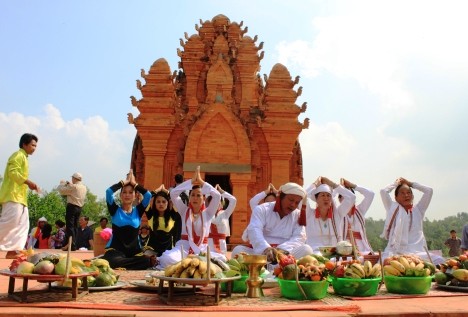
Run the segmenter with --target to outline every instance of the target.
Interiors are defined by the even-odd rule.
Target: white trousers
[[[226,240],[224,239],[219,239],[220,250],[222,254],[226,255],[227,251],[227,247]],[[210,247],[210,250],[214,250],[217,251],[212,238],[208,238],[208,243]]]
[[[2,213],[0,219],[0,250],[7,251],[23,250],[27,241],[29,229],[29,217],[28,208],[20,203],[12,202],[7,202],[2,205]]]
[[[158,259],[159,263],[156,268],[161,270],[165,268],[170,265],[174,264],[180,261],[188,256],[188,252],[190,248],[189,242],[185,240],[179,240],[174,247],[170,250],[166,250]],[[219,259],[225,262],[227,261],[226,257],[219,253],[210,251],[210,257]],[[201,247],[202,251],[206,249],[206,245],[204,246],[202,245]],[[183,249],[183,254],[181,253]]]

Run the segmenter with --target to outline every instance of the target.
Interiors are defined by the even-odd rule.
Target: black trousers
[[[66,229],[65,239],[63,244],[67,246],[69,239],[69,237],[72,237],[72,241],[71,250],[74,251],[76,250],[76,237],[79,224],[79,219],[82,211],[82,207],[68,203],[66,207],[66,213],[65,217]]]
[[[127,257],[123,252],[113,249],[108,249],[104,254],[102,258],[107,260],[111,268],[115,269],[116,268],[124,268],[128,270],[147,270],[150,266],[150,259],[144,256],[137,256]]]

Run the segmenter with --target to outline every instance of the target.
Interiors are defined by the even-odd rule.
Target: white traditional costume
[[[348,211],[347,215],[345,216],[342,228],[342,235],[345,239],[349,240],[349,227],[353,232],[354,240],[357,248],[362,255],[373,254],[372,248],[367,238],[365,226],[365,216],[372,203],[375,194],[370,190],[360,186],[356,186],[354,190],[360,193],[364,196],[363,200],[357,205],[353,206],[351,212]]]
[[[304,243],[306,239],[305,231],[305,227],[299,224],[299,220],[301,212],[298,208],[282,218],[275,209],[275,205],[280,203],[279,197],[276,202],[264,203],[255,207],[252,213],[251,219],[246,231],[246,235],[244,238],[250,241],[251,246],[236,246],[232,252],[233,256],[241,252],[245,252],[249,254],[262,254],[268,247],[273,247],[287,251],[296,258],[298,258],[312,253],[312,249]],[[292,194],[304,197],[306,193],[302,187],[294,183],[287,183],[280,188],[280,192],[287,194]],[[280,208],[279,204],[276,208]]]
[[[390,197],[390,193],[399,185],[396,182],[389,185],[380,191],[381,196],[386,212],[386,218],[383,232],[380,237],[389,241],[383,255],[384,258],[388,257],[395,254],[415,254],[427,260],[429,260],[424,248],[427,248],[425,237],[423,231],[423,222],[426,212],[431,200],[433,192],[432,188],[413,182],[411,187],[422,192],[423,194],[419,202],[407,211],[404,207]],[[431,255],[432,259],[435,264],[439,264],[444,262],[443,258],[436,255]]]
[[[228,253],[227,252],[226,237],[230,237],[230,230],[229,219],[234,211],[237,201],[237,199],[226,191],[224,191],[220,196],[225,199],[229,202],[227,209],[217,211],[215,217],[212,221],[209,238],[208,239],[209,245],[211,250],[224,254]]]
[[[313,183],[308,189],[308,194],[306,214],[307,220],[306,230],[307,238],[307,244],[313,249],[315,254],[320,254],[319,247],[324,246],[336,246],[337,242],[343,240],[343,233],[342,229],[344,218],[355,202],[355,195],[343,186],[339,185],[333,190],[327,184],[322,184],[317,187]],[[337,208],[332,198],[332,205],[328,213],[326,221],[322,219],[318,210],[314,207],[312,207],[312,201],[316,203],[316,199],[315,195],[322,192],[326,192],[333,196],[338,194],[343,196],[343,201]]]
[[[179,195],[184,191],[192,189],[192,180],[188,180],[173,188],[170,192],[171,199],[173,203],[177,208],[181,216],[182,222],[182,231],[181,238],[171,250],[167,250],[158,258],[159,262],[158,269],[163,269],[167,266],[176,263],[182,259],[181,246],[182,246],[184,259],[190,253],[197,254],[207,251],[208,241],[208,236],[210,229],[211,223],[217,211],[221,196],[219,192],[212,186],[205,181],[201,189],[202,194],[206,196],[213,196],[210,204],[206,209],[203,204],[204,210],[201,211],[198,217],[195,217],[190,206],[185,205]],[[226,262],[225,256],[215,252],[210,252],[212,258],[218,258]]]

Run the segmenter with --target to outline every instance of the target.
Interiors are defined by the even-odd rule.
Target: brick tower
[[[147,73],[142,69],[141,73],[144,83],[137,79],[137,86],[143,97],[138,100],[132,96],[132,104],[140,110],[137,118],[128,113],[129,123],[134,124],[137,130],[132,153],[131,164],[138,182],[150,190],[164,184],[167,189],[174,184],[174,174],[183,174],[186,179],[191,178],[197,166],[201,167],[202,177],[212,185],[218,184],[237,198],[237,206],[231,219],[231,234],[230,243],[242,243],[241,236],[250,218],[249,199],[257,193],[265,189],[270,182],[277,187],[288,181],[303,184],[301,150],[298,138],[301,130],[308,127],[309,120],[305,119],[304,124],[298,121],[299,114],[305,111],[305,103],[300,107],[295,104],[297,97],[301,95],[302,87],[293,90],[300,77],[292,78],[286,67],[280,64],[275,64],[269,75],[259,76],[260,62],[264,55],[263,42],[256,45],[257,37],[252,38],[246,35],[248,27],[242,28],[243,23],[231,22],[225,15],[217,15],[210,21],[201,22],[195,27],[197,33],[180,40],[182,48],[177,50],[179,60],[179,69],[172,72],[166,60],[162,58],[155,61]]]

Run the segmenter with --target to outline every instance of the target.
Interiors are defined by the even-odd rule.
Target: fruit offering
[[[208,277],[208,265],[207,260],[204,256],[190,255],[182,260],[176,263],[165,268],[164,275],[168,277],[183,278],[192,278],[199,279]],[[212,262],[210,265],[211,277],[224,277],[222,269],[216,264]]]
[[[468,287],[468,251],[459,256],[450,258],[446,260],[446,262],[440,265],[440,271],[436,273],[434,277],[437,284],[442,285]]]
[[[335,264],[331,261],[321,256],[317,255],[308,255],[299,259],[293,263],[282,266],[280,265],[275,269],[274,273],[278,278],[286,280],[295,280],[297,275],[299,280],[304,281],[318,281],[325,280],[330,273],[334,270]],[[284,265],[286,262],[283,262]]]
[[[249,274],[249,269],[247,265],[244,261],[244,255],[248,254],[243,252],[238,254],[237,254],[232,258],[227,261],[227,265],[229,266],[229,270],[228,272],[224,272],[227,277],[239,275],[244,276]]]
[[[366,260],[362,265],[359,261],[346,262],[344,263],[339,263],[333,273],[333,276],[341,278],[360,279],[370,279],[377,278],[381,277],[381,264],[377,263],[373,265],[371,262]]]
[[[384,274],[391,276],[418,277],[422,277],[429,276],[435,273],[435,267],[429,262],[424,260],[417,256],[413,255],[395,255],[384,260]]]

